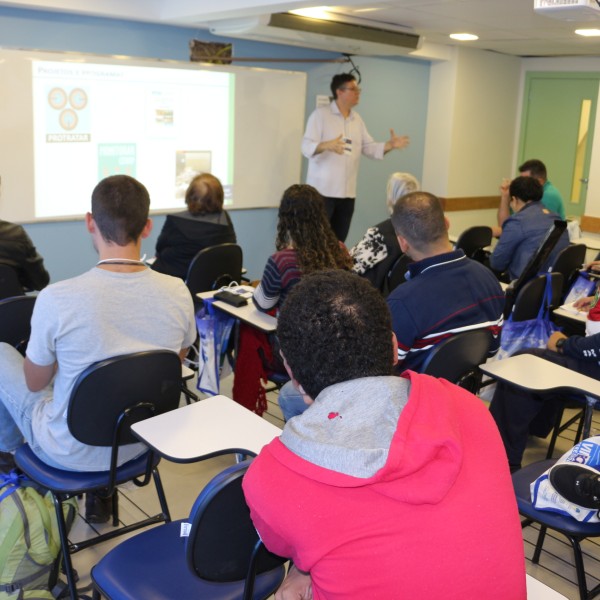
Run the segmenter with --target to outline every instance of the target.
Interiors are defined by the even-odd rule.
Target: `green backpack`
[[[57,583],[60,563],[60,542],[53,501],[49,491],[44,497],[35,489],[27,478],[13,471],[7,475],[0,474],[0,600],[52,600],[54,597],[51,591]],[[68,528],[73,521],[77,510],[76,500],[72,499],[63,504]]]

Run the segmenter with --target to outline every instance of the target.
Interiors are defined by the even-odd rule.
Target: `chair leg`
[[[113,527],[117,527],[119,524],[119,507],[118,494],[118,490],[115,488],[113,492],[111,500],[112,508],[112,523]]]
[[[540,533],[539,533],[534,552],[532,559],[532,563],[538,564],[542,548],[546,533],[546,526],[541,525],[540,529]]]
[[[582,410],[579,414],[580,417],[576,434],[575,442],[574,443],[576,444],[580,442],[582,438],[583,434],[584,420],[585,422],[584,416],[584,412],[586,412]]]
[[[181,391],[184,395],[186,400],[186,404],[190,404],[199,400],[199,397],[194,393],[190,390],[188,388],[185,381],[182,381]]]
[[[571,544],[573,549],[575,562],[575,566],[579,590],[580,600],[586,600],[592,596],[588,596],[587,586],[582,553],[579,541],[573,537],[567,536],[567,538]]]
[[[564,407],[559,410],[554,426],[547,454],[546,459],[552,458],[552,456],[558,435],[567,429],[576,422],[578,422],[578,427],[576,435],[575,444],[579,442],[581,438],[584,423],[583,416],[584,410],[580,411],[563,424],[561,424],[564,411]]]
[[[161,479],[157,468],[153,468],[152,474],[154,479],[155,486],[159,500],[161,511],[164,517],[164,522],[168,524],[171,520],[170,512],[168,506]]]
[[[56,494],[51,493],[55,509],[62,554],[64,571],[67,579],[67,583],[71,600],[77,600],[77,586],[76,588],[77,578],[72,565],[71,554],[66,525],[63,512],[62,501]]]
[[[548,449],[546,456],[546,460],[552,458],[552,456],[561,425],[563,415],[564,411],[564,406],[563,404],[557,412],[555,422],[552,430],[552,434]]]

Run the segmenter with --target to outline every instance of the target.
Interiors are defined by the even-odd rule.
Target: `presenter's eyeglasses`
[[[362,88],[357,86],[354,86],[350,87],[342,87],[338,89],[354,92],[357,93],[360,93],[362,89]]]

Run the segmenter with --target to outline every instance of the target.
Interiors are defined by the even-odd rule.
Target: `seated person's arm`
[[[20,270],[20,274],[22,277],[22,283],[27,289],[40,290],[48,285],[50,277],[44,265],[42,257],[37,252],[35,248],[32,244],[27,257],[22,265],[22,270]]]
[[[35,392],[42,390],[50,383],[55,373],[57,366],[56,362],[49,365],[38,365],[32,362],[26,356],[24,363],[24,373],[27,386],[30,391]]]
[[[313,600],[310,574],[302,572],[292,564],[285,579],[275,594],[275,600]]]
[[[596,273],[600,272],[600,260],[594,260],[589,263],[584,265],[585,268],[592,271]]]
[[[589,336],[574,336],[568,337],[560,332],[554,332],[550,338],[547,345],[550,350],[558,351],[566,355],[583,361],[598,362],[600,359],[600,334],[596,334]],[[557,349],[556,342],[562,338],[566,338],[566,340],[560,349]]]
[[[276,265],[272,257],[270,257],[267,262],[261,281],[255,290],[253,296],[253,302],[258,309],[265,313],[278,305],[281,291],[281,277]]]
[[[182,348],[178,353],[181,361],[183,364],[183,362],[187,356],[188,355],[189,347],[185,347],[187,348]]]
[[[522,240],[521,227],[512,220],[505,223],[499,240],[490,256],[490,266],[497,271],[504,271],[510,264],[516,248]]]
[[[510,215],[510,196],[509,194],[510,180],[504,178],[500,186],[500,201],[497,213],[497,221],[498,227],[492,227],[493,237],[499,237],[502,232],[502,226],[506,220]]]
[[[392,318],[392,328],[396,341],[394,347],[397,351],[397,360],[394,364],[399,371],[408,354],[418,336],[418,332],[413,320],[402,301],[388,297],[387,301]]]

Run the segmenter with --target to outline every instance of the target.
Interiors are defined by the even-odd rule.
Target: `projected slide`
[[[227,198],[231,203],[233,182],[234,74],[175,68],[162,68],[105,64],[32,61],[33,89],[35,186],[35,218],[81,215],[88,210],[91,191],[100,179],[113,174],[127,174],[137,178],[149,189],[153,210],[183,209],[185,189],[193,176],[199,172],[209,171],[218,177],[226,189]]]

